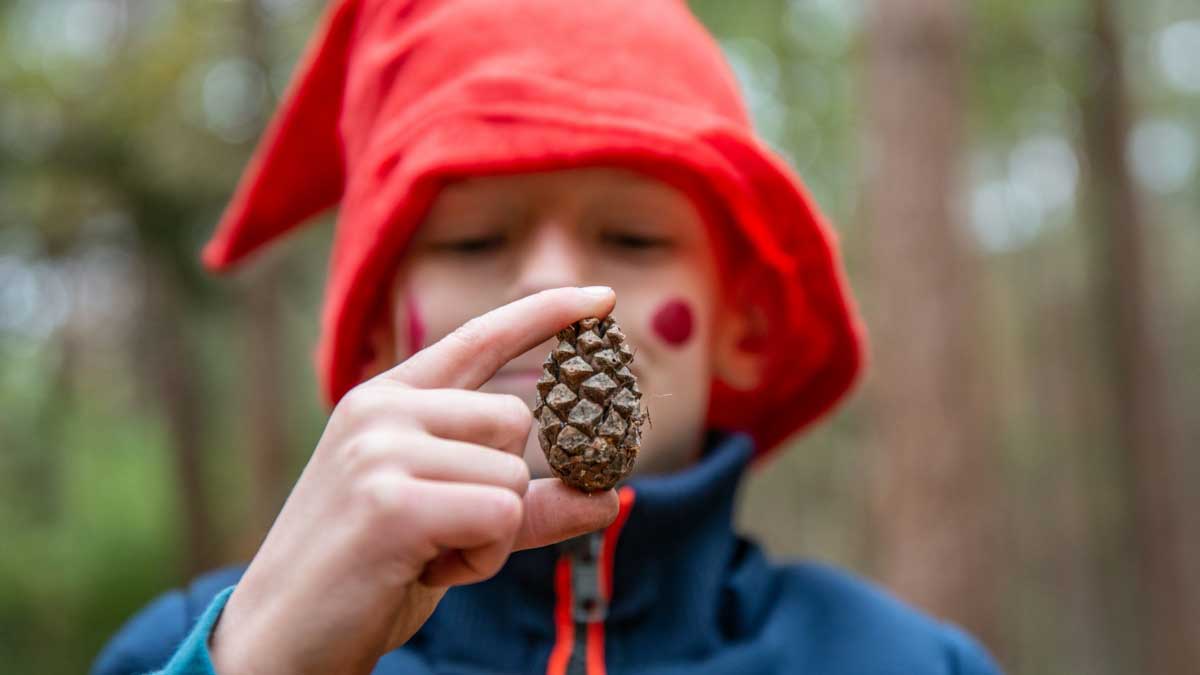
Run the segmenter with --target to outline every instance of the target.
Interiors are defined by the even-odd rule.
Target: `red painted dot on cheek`
[[[693,312],[689,304],[681,299],[673,299],[666,302],[657,309],[653,315],[651,325],[656,335],[670,346],[679,347],[689,341],[693,334],[694,326]]]
[[[409,294],[406,299],[406,323],[408,342],[411,352],[415,353],[420,350],[423,346],[425,338],[425,325],[414,296]]]

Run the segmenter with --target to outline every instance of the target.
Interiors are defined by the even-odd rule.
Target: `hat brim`
[[[779,158],[738,128],[690,109],[672,112],[660,101],[623,100],[612,92],[590,97],[546,96],[542,101],[604,100],[605,107],[565,110],[530,104],[530,84],[522,81],[520,106],[480,102],[441,109],[436,118],[404,123],[379,133],[379,141],[346,186],[340,218],[354,220],[353,227],[337,227],[331,267],[345,273],[332,275],[327,289],[322,340],[316,354],[327,400],[332,405],[361,379],[370,320],[412,235],[442,184],[462,177],[599,165],[621,166],[658,175],[691,175],[694,184],[703,185],[731,218],[748,259],[725,262],[724,274],[754,274],[763,297],[767,328],[763,347],[770,376],[754,391],[737,391],[716,381],[712,388],[709,422],[712,427],[747,431],[755,437],[759,459],[830,411],[849,391],[862,367],[865,337],[840,262],[836,238],[801,183]],[[472,85],[484,89],[505,84],[489,81]],[[490,101],[505,100],[494,96],[467,97]]]

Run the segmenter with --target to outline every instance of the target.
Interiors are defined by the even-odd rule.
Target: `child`
[[[99,657],[94,673],[412,673],[994,673],[984,651],[959,630],[918,614],[860,579],[813,564],[776,566],[731,529],[734,493],[745,469],[829,410],[848,390],[860,366],[861,338],[829,232],[796,179],[754,138],[731,74],[710,37],[677,0],[341,0],[334,3],[204,259],[221,270],[334,203],[341,203],[318,358],[326,394],[336,405],[311,460],[249,568],[219,571],[160,599],[129,622]],[[633,477],[617,490],[584,495],[551,478],[531,430],[534,382],[555,331],[582,317],[607,315],[613,310],[636,352],[634,367],[652,417]]]

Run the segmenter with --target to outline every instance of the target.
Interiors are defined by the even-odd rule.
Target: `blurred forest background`
[[[1011,673],[1196,673],[1200,657],[1200,224],[1200,7],[1192,0],[975,0],[699,0],[692,7],[718,37],[739,74],[761,134],[792,162],[842,233],[852,283],[862,299],[873,341],[869,374],[849,405],[749,482],[739,521],[778,555],[831,560],[886,583],[906,598],[977,633]],[[0,670],[13,673],[80,673],[119,624],[156,594],[213,565],[249,558],[321,433],[325,416],[310,366],[331,227],[327,217],[228,279],[208,279],[197,265],[198,248],[210,232],[322,6],[318,0],[10,0],[0,5]]]

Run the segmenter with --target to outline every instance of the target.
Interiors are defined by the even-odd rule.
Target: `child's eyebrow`
[[[497,190],[488,190],[486,194],[473,194],[469,193],[447,194],[435,200],[425,219],[425,223],[442,222],[453,224],[481,224],[497,222],[511,222],[528,210],[520,201]]]
[[[675,221],[681,219],[698,219],[698,214],[687,198],[680,195],[661,195],[639,190],[640,194],[627,192],[622,194],[605,193],[597,194],[591,206],[607,214],[623,214],[655,222],[662,221]]]

